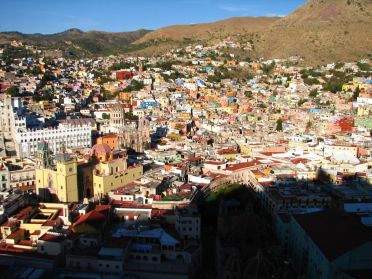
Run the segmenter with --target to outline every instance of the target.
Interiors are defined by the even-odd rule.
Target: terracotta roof
[[[291,161],[293,164],[297,164],[301,163],[305,164],[305,163],[309,162],[309,160],[304,158],[294,158],[296,159],[292,159]]]
[[[86,223],[90,225],[99,227],[105,223],[107,217],[105,213],[104,215],[104,212],[100,212],[95,210],[93,210],[80,217],[73,225],[73,227],[79,226],[81,224]]]
[[[33,208],[30,206],[27,207],[23,209],[18,213],[14,216],[17,220],[23,220],[30,216],[29,214],[32,212]]]
[[[193,158],[188,158],[184,160],[187,161],[193,162],[201,160],[201,157],[191,157]]]
[[[151,218],[152,218],[160,216],[171,216],[175,215],[175,214],[174,210],[166,209],[153,209],[151,213]]]
[[[246,168],[255,166],[256,165],[260,165],[255,161],[251,161],[253,162],[246,162],[240,163],[229,165],[228,166],[226,169],[226,170],[231,171],[235,171],[237,170]]]
[[[19,229],[13,232],[13,233],[8,236],[7,235],[7,239],[14,239],[18,237],[23,231],[24,234],[25,230],[23,229]]]
[[[49,220],[42,224],[44,225],[41,226],[45,227],[46,226],[50,226],[50,227],[54,226],[57,220],[58,219],[53,219],[55,220]]]
[[[32,241],[30,240],[21,240],[16,244],[19,245],[28,246],[32,246]]]
[[[109,214],[108,213],[111,209],[111,205],[96,205],[96,206],[94,210],[101,213],[105,214]]]
[[[62,242],[66,239],[65,236],[61,235],[56,235],[47,233],[45,234],[38,239],[40,240],[50,242]]]
[[[89,151],[89,155],[91,156],[104,155],[110,155],[111,153],[111,148],[106,144],[97,144],[92,147],[93,148]]]
[[[110,139],[114,138],[118,138],[118,135],[114,134],[107,134],[102,137],[104,139],[110,138]]]
[[[234,154],[238,154],[238,152],[236,150],[232,149],[222,149],[217,152],[219,155],[225,155]]]
[[[204,164],[215,165],[221,165],[226,164],[224,162],[216,161],[205,161]]]
[[[152,207],[152,205],[150,204],[142,204],[135,202],[122,201],[118,200],[114,200],[113,203],[116,207],[123,208],[132,208],[147,209],[151,209]]]

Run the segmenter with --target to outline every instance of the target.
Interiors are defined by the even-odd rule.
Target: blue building
[[[139,107],[141,109],[145,109],[157,107],[160,107],[160,104],[158,102],[154,101],[142,101]]]

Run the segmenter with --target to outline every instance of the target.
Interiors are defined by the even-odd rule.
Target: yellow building
[[[29,206],[23,209],[11,217],[13,218],[1,225],[0,229],[4,240],[13,233],[19,229],[26,231],[28,235],[32,235],[37,237],[38,235],[42,235],[51,229],[57,224],[60,224],[60,219],[62,219],[64,224],[69,224],[68,216],[68,204],[55,203],[51,204],[45,203],[40,203],[39,207],[35,207]]]
[[[77,202],[92,195],[96,198],[101,198],[111,191],[137,180],[143,176],[143,169],[142,165],[127,167],[127,156],[125,152],[115,152],[106,144],[98,143],[89,152],[88,166],[79,168],[79,176],[83,178],[82,182],[79,188],[77,161],[71,158],[66,154],[56,155],[55,166],[50,160],[47,143],[43,142],[38,145],[38,167],[36,170],[36,191],[39,197],[44,201],[73,202]],[[91,172],[90,183],[84,180],[89,175],[85,172]],[[91,190],[88,191],[84,188],[89,187],[88,183],[92,188],[93,194]]]
[[[370,112],[370,111],[369,107],[365,106],[367,107],[359,107],[357,110],[357,115],[360,116],[368,116]]]
[[[36,192],[42,200],[47,200],[57,202],[79,202],[77,175],[77,163],[75,159],[71,159],[67,154],[56,155],[56,167],[54,168],[46,166],[36,169],[36,174],[35,178],[36,182]]]
[[[132,182],[139,179],[143,176],[143,168],[141,165],[130,167],[128,169],[126,154],[122,154],[118,153],[115,157],[109,146],[105,144],[96,144],[91,150],[89,155],[90,155],[91,160],[95,160],[97,163],[93,172],[93,190],[95,198],[101,198],[110,192],[116,189]]]
[[[242,147],[241,145],[241,153],[247,155],[253,154],[252,153],[252,149],[248,146],[243,145]]]

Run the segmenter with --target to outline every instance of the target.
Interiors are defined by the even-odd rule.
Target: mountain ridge
[[[244,55],[254,58],[287,58],[291,56],[302,56],[308,64],[315,64],[339,61],[357,60],[372,55],[372,0],[309,0],[303,5],[285,17],[235,17],[209,23],[191,24],[183,24],[163,27],[153,31],[142,29],[131,32],[105,32],[92,30],[85,32],[75,28],[54,34],[23,34],[19,32],[6,32],[0,33],[0,44],[16,40],[20,40],[38,45],[65,48],[70,48],[74,46],[83,50],[84,55],[130,54],[151,56],[163,53],[171,48],[183,46],[192,43],[200,43],[210,44],[231,36],[240,41],[252,43],[253,49]]]
[[[372,11],[372,1],[360,0],[311,0],[287,16],[273,23],[267,31],[262,34],[260,41],[256,45],[260,55],[264,57],[274,58],[285,58],[292,55],[298,55],[303,57],[308,62],[315,64],[338,61],[355,60],[363,58],[372,53],[372,16],[369,11]]]

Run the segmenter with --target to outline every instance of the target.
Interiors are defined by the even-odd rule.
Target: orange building
[[[114,149],[116,150],[119,149],[118,136],[114,134],[107,134],[109,135],[104,135],[104,136],[98,139],[97,138],[97,143],[100,144],[105,144],[109,146],[111,150]]]
[[[130,101],[132,97],[132,93],[130,92],[120,92],[119,95],[119,99],[124,101],[128,102]]]

